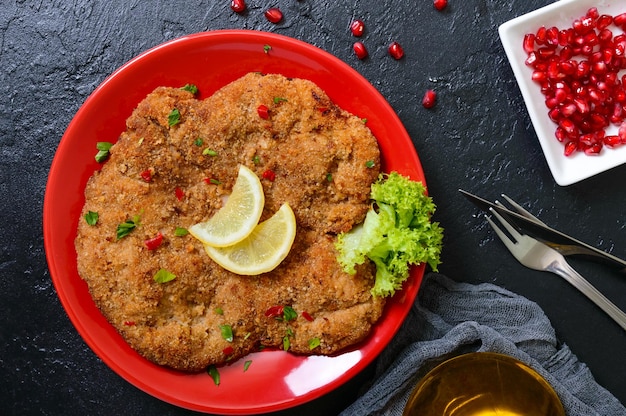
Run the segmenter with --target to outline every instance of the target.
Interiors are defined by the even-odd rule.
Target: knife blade
[[[601,262],[619,268],[622,273],[626,273],[626,261],[611,254],[583,242],[548,226],[542,222],[526,217],[499,204],[494,203],[461,189],[458,190],[471,202],[483,211],[488,213],[490,208],[497,210],[500,214],[508,217],[520,230],[524,231],[548,245],[556,249],[565,256],[579,256],[587,259]]]

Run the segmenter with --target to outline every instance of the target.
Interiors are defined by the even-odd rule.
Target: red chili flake
[[[148,250],[154,250],[156,249],[162,244],[163,240],[163,236],[161,232],[158,232],[156,236],[146,240],[144,242]]]
[[[232,346],[227,346],[227,347],[223,349],[223,354],[227,356],[233,354],[234,350]]]
[[[399,43],[394,41],[389,45],[388,50],[389,54],[395,59],[397,60],[401,59],[404,55],[404,51],[400,44]]]
[[[176,187],[175,191],[175,195],[178,200],[181,201],[185,195],[183,190],[181,188],[177,187]]]
[[[269,111],[268,107],[262,104],[258,106],[257,111],[258,114],[260,118],[264,119],[268,119],[269,117]]]
[[[263,178],[268,180],[272,182],[276,179],[276,176],[275,172],[269,169],[265,171],[264,171],[262,175]]]
[[[146,182],[151,182],[152,180],[152,173],[149,168],[140,173],[141,178]]]
[[[308,312],[304,311],[302,313],[302,317],[306,319],[307,321],[312,322],[314,319]]]
[[[265,316],[268,317],[273,317],[273,318],[282,316],[284,311],[284,307],[281,305],[276,305],[269,308],[269,309],[265,311]]]
[[[283,16],[282,12],[279,8],[275,7],[274,7],[267,10],[266,10],[264,14],[267,20],[274,24],[278,23],[282,20]]]
[[[238,13],[242,13],[246,8],[246,4],[244,0],[231,0],[231,9],[236,12]]]
[[[124,324],[126,326],[135,326],[135,322],[133,321],[125,321]]]
[[[353,35],[357,37],[361,37],[363,35],[364,31],[364,22],[361,20],[356,19],[358,20],[351,21],[353,22],[350,25],[350,30]]]
[[[353,49],[358,59],[361,60],[365,59],[368,55],[368,52],[365,46],[362,42],[357,42],[353,44]]]

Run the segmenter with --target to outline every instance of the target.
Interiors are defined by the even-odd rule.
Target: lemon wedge
[[[290,206],[285,202],[274,215],[254,228],[251,234],[241,241],[231,246],[225,247],[217,247],[209,245],[204,245],[205,250],[211,259],[227,270],[242,275],[256,275],[270,271],[277,267],[285,258],[289,252],[294,241],[296,233],[296,219]]]
[[[238,176],[231,193],[223,207],[207,221],[196,224],[188,228],[189,233],[206,245],[217,247],[230,246],[246,238],[256,227],[262,214],[265,200],[262,184],[257,175],[247,167],[240,165]]]

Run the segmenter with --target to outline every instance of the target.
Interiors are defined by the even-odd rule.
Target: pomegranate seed
[[[620,126],[618,130],[618,135],[622,143],[626,143],[626,122],[623,122]]]
[[[357,37],[361,37],[363,35],[365,26],[363,21],[358,19],[353,21],[352,22],[350,26],[350,30],[353,35]]]
[[[524,36],[523,41],[523,46],[524,50],[527,54],[534,53],[535,36],[533,33],[529,33]]]
[[[596,143],[584,149],[585,154],[590,156],[599,155],[602,148],[602,143]]]
[[[433,108],[436,102],[436,93],[432,90],[428,89],[425,93],[423,97],[422,102],[423,107],[428,109]]]
[[[273,7],[265,11],[264,15],[265,15],[266,19],[272,23],[276,24],[280,22],[283,18],[283,14],[281,10],[277,7]]]
[[[604,136],[603,143],[604,145],[612,148],[622,144],[620,140],[619,136],[615,135]]]
[[[404,55],[404,51],[400,44],[397,42],[393,42],[389,45],[388,50],[389,54],[395,59],[397,60],[401,59]]]
[[[365,46],[362,42],[357,42],[353,44],[353,49],[358,59],[361,60],[365,59],[368,55],[368,52]]]
[[[626,13],[623,13],[618,15],[613,18],[613,23],[618,26],[624,30],[626,30],[625,28],[626,26]]]
[[[577,143],[573,141],[570,141],[566,143],[564,149],[564,154],[565,156],[569,156],[578,150],[578,145]]]
[[[603,30],[604,29],[613,23],[613,17],[605,14],[600,16],[596,22],[596,26],[599,30]]]
[[[446,0],[434,0],[434,7],[435,9],[440,11],[447,7],[448,1]]]
[[[259,105],[257,108],[257,112],[260,118],[264,119],[268,119],[269,117],[269,110],[267,106],[263,105]]]
[[[242,13],[246,9],[246,5],[245,0],[231,0],[231,9],[236,12],[238,13]]]

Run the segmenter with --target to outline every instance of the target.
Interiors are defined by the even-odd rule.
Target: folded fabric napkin
[[[375,381],[358,400],[342,412],[341,416],[362,415],[401,415],[412,389],[425,373],[446,359],[464,353],[475,351],[488,351],[506,354],[516,358],[530,366],[545,378],[554,388],[561,400],[568,416],[590,415],[611,416],[626,416],[626,408],[608,391],[597,384],[588,368],[580,362],[567,346],[558,342],[548,318],[536,303],[495,285],[486,283],[477,285],[456,282],[440,274],[430,273],[425,276],[416,301],[401,329],[379,358],[375,369]]]

